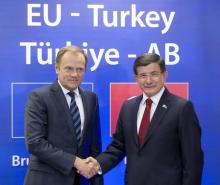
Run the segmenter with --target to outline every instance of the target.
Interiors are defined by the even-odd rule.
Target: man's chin
[[[154,92],[149,90],[148,88],[147,92],[145,89],[144,93],[149,97],[153,96],[154,94]]]
[[[68,89],[72,91],[76,89],[78,86],[78,84],[73,84],[75,85],[71,84],[73,85],[69,85]]]

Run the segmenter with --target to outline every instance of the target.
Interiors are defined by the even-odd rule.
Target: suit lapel
[[[167,89],[166,88],[161,98],[155,111],[151,121],[149,129],[145,137],[142,145],[141,148],[148,142],[152,135],[157,129],[160,124],[161,124],[161,121],[164,116],[168,110],[169,108],[169,101],[168,97],[169,93]]]
[[[79,145],[82,145],[83,141],[85,137],[84,137],[86,134],[86,130],[88,127],[88,109],[85,93],[84,94],[83,89],[79,87],[78,90],[79,88],[79,92],[81,96],[83,105],[84,113],[84,124],[82,132],[80,141]]]
[[[64,114],[63,118],[64,117],[66,121],[65,122],[69,128],[73,135],[75,135],[75,132],[73,126],[72,119],[70,113],[70,112],[65,96],[62,91],[62,90],[57,81],[52,85],[52,90],[54,97],[55,103],[57,108],[61,114]]]
[[[139,108],[140,103],[142,99],[143,95],[139,95],[141,96],[138,96],[135,100],[134,104],[131,110],[133,110],[128,114],[130,114],[132,126],[134,128],[132,128],[134,140],[137,146],[139,145],[138,141],[137,126],[137,116]]]

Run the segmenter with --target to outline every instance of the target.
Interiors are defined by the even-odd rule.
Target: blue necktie
[[[79,142],[81,135],[81,122],[79,110],[75,100],[75,93],[73,92],[68,92],[68,94],[71,98],[70,108],[70,112],[73,120],[73,124],[75,131],[77,139]]]

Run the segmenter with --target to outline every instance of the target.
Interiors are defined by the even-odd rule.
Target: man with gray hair
[[[83,158],[90,156],[96,157],[100,153],[101,149],[100,121],[99,116],[99,108],[98,99],[95,93],[86,90],[79,87],[85,73],[87,62],[87,56],[81,48],[74,46],[69,46],[60,49],[57,55],[55,68],[57,76],[57,80],[52,84],[48,86],[33,90],[29,95],[26,106],[25,115],[25,140],[28,152],[30,153],[30,158],[24,185],[102,185],[103,181],[102,176],[98,175],[94,176],[96,172]],[[93,176],[93,178],[89,179],[83,177],[79,173],[86,177]]]

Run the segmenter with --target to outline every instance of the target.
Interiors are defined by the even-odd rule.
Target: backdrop
[[[95,91],[99,97],[100,107],[103,151],[111,140],[111,135],[114,131],[118,113],[123,100],[131,96],[139,95],[140,91],[134,82],[132,67],[135,57],[145,52],[155,52],[159,54],[165,59],[169,76],[167,80],[167,87],[173,92],[193,101],[202,129],[202,143],[205,156],[205,163],[203,177],[203,185],[220,185],[219,173],[220,169],[220,145],[219,141],[220,127],[219,123],[220,107],[219,62],[220,26],[219,22],[220,12],[220,1],[216,0],[203,1],[179,0],[128,0],[124,1],[90,0],[79,1],[69,0],[62,1],[54,0],[34,0],[18,1],[9,0],[1,2],[0,11],[0,54],[1,70],[0,77],[1,81],[0,86],[1,93],[0,104],[0,185],[22,185],[28,161],[28,154],[25,147],[24,138],[24,108],[27,96],[31,89],[52,83],[56,78],[54,70],[55,55],[62,46],[74,44],[82,47],[88,53],[89,63],[82,87]],[[115,168],[104,176],[106,185],[123,185],[124,171],[125,166],[123,160],[120,165]]]

